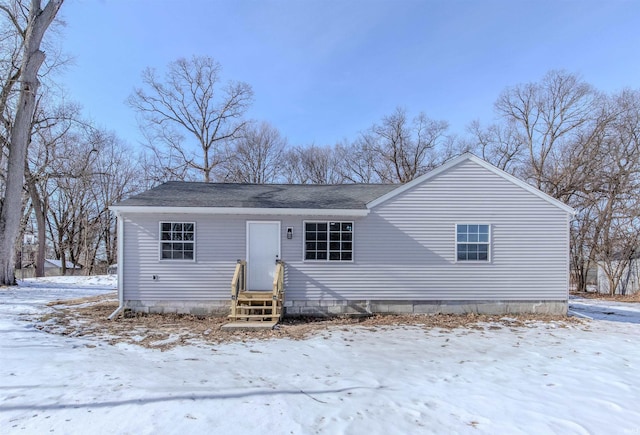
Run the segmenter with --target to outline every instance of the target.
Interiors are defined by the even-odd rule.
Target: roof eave
[[[251,208],[229,207],[185,207],[163,206],[136,206],[116,205],[109,208],[111,211],[122,214],[129,213],[152,214],[170,214],[168,213],[193,214],[228,215],[260,215],[265,216],[284,215],[307,216],[338,216],[357,217],[369,215],[369,209],[312,209],[290,208]]]

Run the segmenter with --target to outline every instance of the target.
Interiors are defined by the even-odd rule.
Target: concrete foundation
[[[171,301],[147,300],[143,301],[135,300],[129,300],[125,302],[125,309],[129,309],[135,312],[148,313],[171,314],[189,314],[197,316],[227,316],[230,312],[230,300],[194,301]]]
[[[470,313],[491,315],[528,313],[560,315],[567,315],[568,301],[405,301],[401,300],[391,301],[379,301],[369,300],[347,301],[336,300],[338,301],[285,301],[285,316],[325,316],[348,315],[354,316],[376,314],[466,314]]]
[[[504,314],[533,313],[540,314],[567,315],[568,301],[419,301],[387,300],[383,301],[367,300],[348,301],[344,300],[328,300],[314,301],[287,300],[284,304],[286,316],[316,316],[320,317],[339,316],[364,316],[374,314],[466,314],[470,313],[495,315]],[[130,301],[125,302],[125,308],[130,309],[135,312],[165,314],[169,313],[188,314],[199,316],[227,316],[230,312],[230,301],[220,300],[191,302],[187,301]]]

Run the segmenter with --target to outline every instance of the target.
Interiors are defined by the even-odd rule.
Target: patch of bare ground
[[[373,331],[387,327],[420,327],[426,329],[439,328],[440,332],[448,332],[459,327],[477,330],[528,327],[544,322],[555,327],[566,327],[574,323],[583,323],[578,319],[561,316],[539,315],[523,315],[495,316],[471,314],[463,315],[374,315],[369,317],[295,318],[286,318],[272,330],[225,331],[220,327],[229,321],[223,317],[201,317],[179,314],[147,314],[127,312],[111,322],[107,318],[119,305],[113,294],[94,297],[48,303],[52,310],[38,318],[35,327],[46,332],[70,336],[96,337],[111,344],[128,343],[163,350],[178,346],[205,342],[213,344],[282,338],[300,340],[325,331],[338,330],[348,331],[355,326]]]
[[[640,303],[640,292],[634,294],[628,295],[614,295],[592,292],[572,292],[571,295],[590,299],[594,299],[603,300],[623,302],[636,303]]]

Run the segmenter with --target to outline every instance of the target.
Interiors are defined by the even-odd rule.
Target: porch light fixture
[[[286,230],[287,238],[288,239],[292,239],[293,237],[293,227],[287,227],[287,232]]]

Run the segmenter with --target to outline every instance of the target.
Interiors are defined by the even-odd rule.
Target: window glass
[[[195,260],[195,223],[167,222],[162,222],[160,225],[160,258],[164,260]]]
[[[304,245],[305,249],[304,258],[307,260],[342,261],[352,261],[353,257],[353,222],[306,222],[304,231],[305,237],[305,241]]]
[[[456,257],[457,261],[489,261],[489,249],[490,244],[489,229],[489,225],[481,224],[461,224],[456,226]]]

